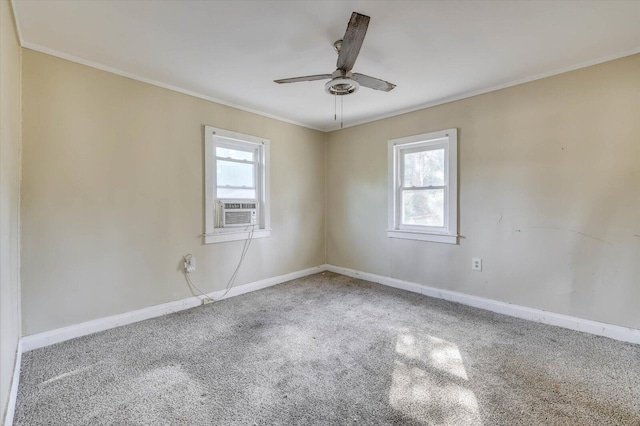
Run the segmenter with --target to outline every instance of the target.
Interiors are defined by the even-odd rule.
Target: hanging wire
[[[343,115],[344,109],[343,102],[344,96],[341,96],[341,128],[342,130],[343,126]]]
[[[337,121],[337,95],[338,94],[334,93],[334,121]]]

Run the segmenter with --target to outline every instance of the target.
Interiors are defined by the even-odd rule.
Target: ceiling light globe
[[[327,94],[341,96],[348,95],[354,93],[358,91],[360,86],[358,82],[349,78],[342,78],[338,77],[333,79],[329,81],[325,84],[325,91]]]

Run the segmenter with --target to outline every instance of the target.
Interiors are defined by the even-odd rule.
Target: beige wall
[[[503,90],[343,130],[328,135],[159,88],[25,49],[23,53],[23,265],[22,286],[24,335],[28,335],[191,296],[179,268],[183,254],[193,253],[199,261],[194,280],[208,291],[223,288],[236,265],[242,242],[203,246],[202,126],[206,124],[272,139],[272,238],[254,241],[238,280],[240,284],[314,266],[324,262],[428,285],[615,324],[640,328],[640,173],[640,59],[638,55]],[[386,238],[387,140],[456,126],[460,133],[460,245],[449,245]],[[484,272],[471,272],[471,257],[483,257]]]
[[[323,264],[325,260],[324,237],[324,166],[325,134],[145,84],[47,55],[23,49],[23,201],[22,218],[23,273],[22,277],[23,335],[28,335],[191,296],[181,272],[182,256],[190,252],[197,258],[198,270],[191,278],[205,291],[223,289],[237,264],[244,242],[203,245],[203,124],[271,139],[271,216],[273,232],[270,238],[254,240],[237,279],[237,285]]]
[[[640,54],[622,59],[487,94],[331,133],[328,137],[327,166],[327,237],[328,263],[418,283],[618,325],[640,329]],[[460,245],[450,245],[387,238],[387,140],[454,127],[459,128],[459,153]],[[483,272],[471,272],[471,257],[483,257]]]
[[[10,3],[6,0],[0,0],[0,420],[4,420],[16,357],[17,346],[20,335],[20,249],[19,245],[20,219],[20,155],[21,143],[20,139],[21,89],[21,51],[17,36]]]

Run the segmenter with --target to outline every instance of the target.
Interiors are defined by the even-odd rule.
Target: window
[[[270,237],[269,192],[269,140],[257,137],[205,126],[205,232],[204,237],[205,243],[214,243],[246,239],[253,228],[253,238]],[[233,217],[234,223],[226,222],[222,219],[223,205],[229,208],[240,208]],[[245,209],[256,207],[254,214]],[[250,226],[249,222],[256,224]]]
[[[388,142],[389,156],[389,222],[388,237],[457,244],[457,128],[442,131],[391,140]]]

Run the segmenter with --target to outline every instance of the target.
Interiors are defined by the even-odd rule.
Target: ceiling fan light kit
[[[332,74],[333,78],[325,84],[325,90],[327,94],[341,96],[351,94],[356,92],[359,90],[360,84],[356,81],[352,79],[352,72],[340,72],[343,70],[338,70]]]
[[[325,90],[328,94],[341,96],[351,94],[357,92],[360,86],[356,81],[348,78],[335,78],[325,84]]]

